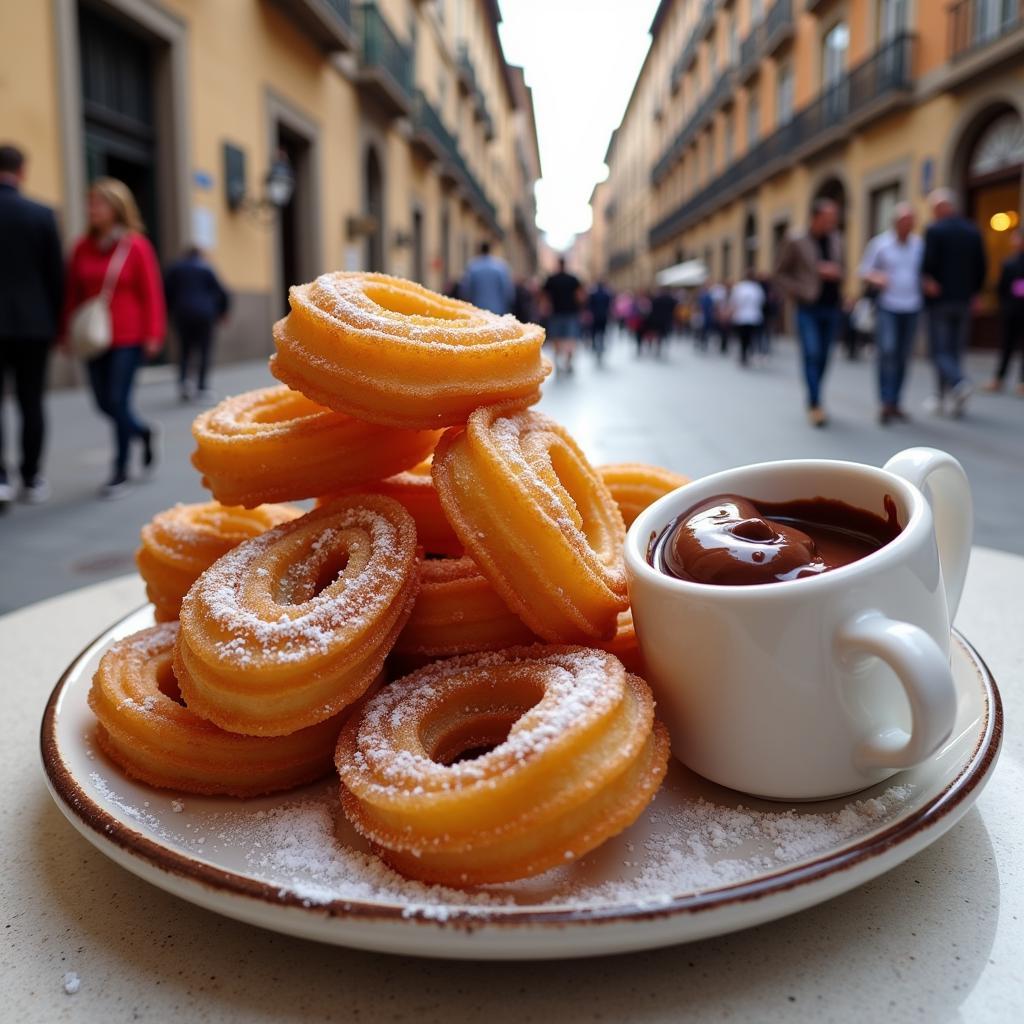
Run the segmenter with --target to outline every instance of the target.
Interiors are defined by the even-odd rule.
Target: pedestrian
[[[728,300],[732,324],[739,340],[739,361],[741,366],[748,366],[750,354],[764,322],[764,312],[765,292],[756,278],[753,268],[749,268],[744,277],[732,287]]]
[[[165,277],[165,289],[168,315],[175,328],[179,343],[179,392],[182,403],[190,401],[193,396],[189,370],[194,357],[196,361],[196,395],[201,398],[209,396],[208,377],[214,333],[217,323],[227,315],[230,305],[230,297],[200,249],[193,245],[168,268]]]
[[[535,323],[538,317],[536,306],[536,286],[534,282],[522,277],[515,282],[515,294],[512,314],[522,323]]]
[[[826,426],[828,419],[822,405],[822,385],[831,348],[840,324],[841,312],[841,285],[844,274],[842,239],[838,231],[838,208],[833,201],[821,198],[812,203],[808,231],[787,238],[781,249],[775,273],[776,285],[783,295],[794,301],[797,307],[797,327],[806,386],[809,423],[817,427]]]
[[[22,151],[12,144],[0,145],[0,277],[0,397],[1,401],[8,377],[12,378],[20,420],[20,497],[28,503],[39,504],[49,497],[49,487],[40,470],[45,435],[44,394],[49,351],[57,334],[63,287],[63,257],[53,210],[20,195],[27,162]],[[7,473],[3,433],[4,410],[0,400],[0,509],[6,507],[16,495]]]
[[[663,345],[675,328],[675,316],[677,305],[677,299],[670,289],[662,286],[654,295],[651,300],[651,307],[648,319],[648,330],[655,346],[655,355],[660,357],[663,350]]]
[[[756,278],[764,294],[763,313],[762,325],[756,336],[756,349],[763,356],[770,356],[772,351],[772,344],[779,311],[779,300],[770,274],[761,273]]]
[[[543,286],[549,309],[547,334],[554,344],[557,368],[567,373],[573,373],[573,360],[576,344],[580,334],[579,316],[584,296],[582,284],[576,276],[567,271],[565,257],[559,257],[557,272],[549,276]]]
[[[724,356],[728,353],[731,328],[729,315],[728,300],[730,288],[730,281],[725,281],[711,285],[710,292],[713,309],[713,317],[714,327],[719,339],[719,353]]]
[[[65,329],[82,304],[105,293],[108,297],[111,330],[109,347],[86,364],[92,392],[99,411],[112,422],[114,441],[114,456],[111,476],[99,491],[102,498],[120,497],[127,489],[130,446],[133,439],[141,443],[143,470],[151,473],[156,463],[155,429],[137,416],[131,403],[135,375],[145,356],[156,355],[162,347],[166,323],[164,298],[159,267],[132,194],[124,183],[112,178],[98,178],[88,191],[87,234],[75,245],[69,262],[64,312]]]
[[[599,280],[588,295],[587,304],[590,320],[591,341],[595,358],[598,366],[603,365],[606,335],[613,297],[603,280]]]
[[[478,255],[468,262],[461,284],[459,297],[475,305],[498,315],[503,315],[511,312],[516,298],[512,276],[505,261],[492,254],[490,243],[486,240],[480,243]]]
[[[961,367],[963,354],[969,341],[972,304],[984,285],[987,272],[987,259],[980,231],[973,222],[958,213],[956,196],[950,189],[940,188],[928,197],[934,220],[925,233],[922,285],[927,306],[929,347],[937,378],[936,394],[927,401],[925,408],[940,415],[948,409],[955,418],[961,416],[967,400],[974,388]]]
[[[990,392],[1001,392],[1014,352],[1020,353],[1020,380],[1016,389],[1017,395],[1024,396],[1024,230],[1018,229],[1011,236],[1012,255],[1003,262],[998,285],[998,293],[1003,330],[1001,355],[994,377],[984,386],[984,390]]]
[[[879,422],[883,425],[908,419],[900,404],[909,359],[912,353],[919,315],[922,307],[921,274],[924,244],[920,236],[914,233],[915,215],[911,203],[899,202],[893,212],[891,229],[871,238],[858,270],[866,286],[875,290],[875,342],[878,362]]]
[[[708,348],[710,337],[717,329],[715,297],[711,286],[701,286],[697,300],[699,323],[696,339],[696,346],[699,351],[706,352]]]

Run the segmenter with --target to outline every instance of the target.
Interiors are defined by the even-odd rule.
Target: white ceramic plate
[[[632,828],[578,863],[533,880],[466,893],[404,882],[370,855],[341,817],[335,782],[327,781],[284,796],[247,800],[203,798],[155,790],[128,779],[95,748],[87,693],[98,658],[111,642],[153,623],[149,607],[127,616],[91,644],[68,669],[49,699],[42,724],[42,757],[51,793],[68,820],[105,855],[145,880],[198,905],[276,931],[362,949],[451,958],[506,959],[563,958],[637,950],[693,940],[758,924],[817,904],[880,875],[935,841],[966,812],[987,782],[997,759],[1003,729],[1000,697],[986,666],[964,639],[954,636],[953,669],[959,695],[957,723],[952,738],[931,761],[852,798],[790,807],[751,799],[708,783],[674,763],[656,800]]]

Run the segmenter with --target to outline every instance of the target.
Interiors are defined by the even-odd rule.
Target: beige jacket
[[[774,274],[775,285],[788,298],[800,304],[814,304],[820,293],[822,283],[817,270],[820,254],[818,242],[807,233],[787,237],[781,249]],[[841,237],[837,232],[829,236],[830,259],[843,267],[843,249]]]

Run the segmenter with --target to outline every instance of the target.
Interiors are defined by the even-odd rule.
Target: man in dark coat
[[[5,389],[8,378],[12,379],[20,416],[21,457],[20,461],[21,497],[32,504],[47,500],[50,491],[41,471],[45,426],[43,401],[49,352],[56,336],[63,297],[63,262],[61,244],[53,210],[21,195],[26,163],[24,154],[14,145],[0,144],[0,397]],[[2,427],[3,416],[0,408],[0,507],[4,507],[17,496],[7,473]]]
[[[927,302],[930,355],[937,373],[937,392],[928,404],[930,410],[941,414],[948,409],[953,416],[959,417],[973,388],[961,367],[962,357],[969,341],[972,303],[984,286],[987,270],[987,259],[980,231],[973,222],[958,213],[955,194],[944,187],[932,193],[928,198],[934,218],[925,235],[922,268],[922,288]]]
[[[201,397],[208,393],[208,376],[214,332],[217,323],[228,313],[230,298],[214,271],[197,247],[192,247],[177,261],[168,268],[165,277],[165,292],[169,317],[174,325],[180,345],[179,380],[180,397],[183,402],[189,401],[192,395],[189,370],[193,355],[197,360],[196,386]]]

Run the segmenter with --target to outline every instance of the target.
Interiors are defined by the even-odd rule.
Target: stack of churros
[[[635,464],[594,468],[565,429],[531,408],[551,367],[542,356],[543,330],[381,274],[333,273],[291,290],[291,313],[275,325],[271,372],[283,383],[227,399],[195,420],[193,462],[215,501],[167,509],[143,528],[137,561],[159,624],[113,645],[102,658],[90,694],[100,747],[127,773],[151,785],[196,793],[246,797],[292,788],[338,770],[343,811],[386,863],[405,875],[452,885],[488,884],[532,876],[582,856],[636,821],[668,769],[668,743],[643,672],[630,613],[621,553],[625,530],[641,509],[686,480],[667,470]],[[309,500],[313,510],[271,503]]]

